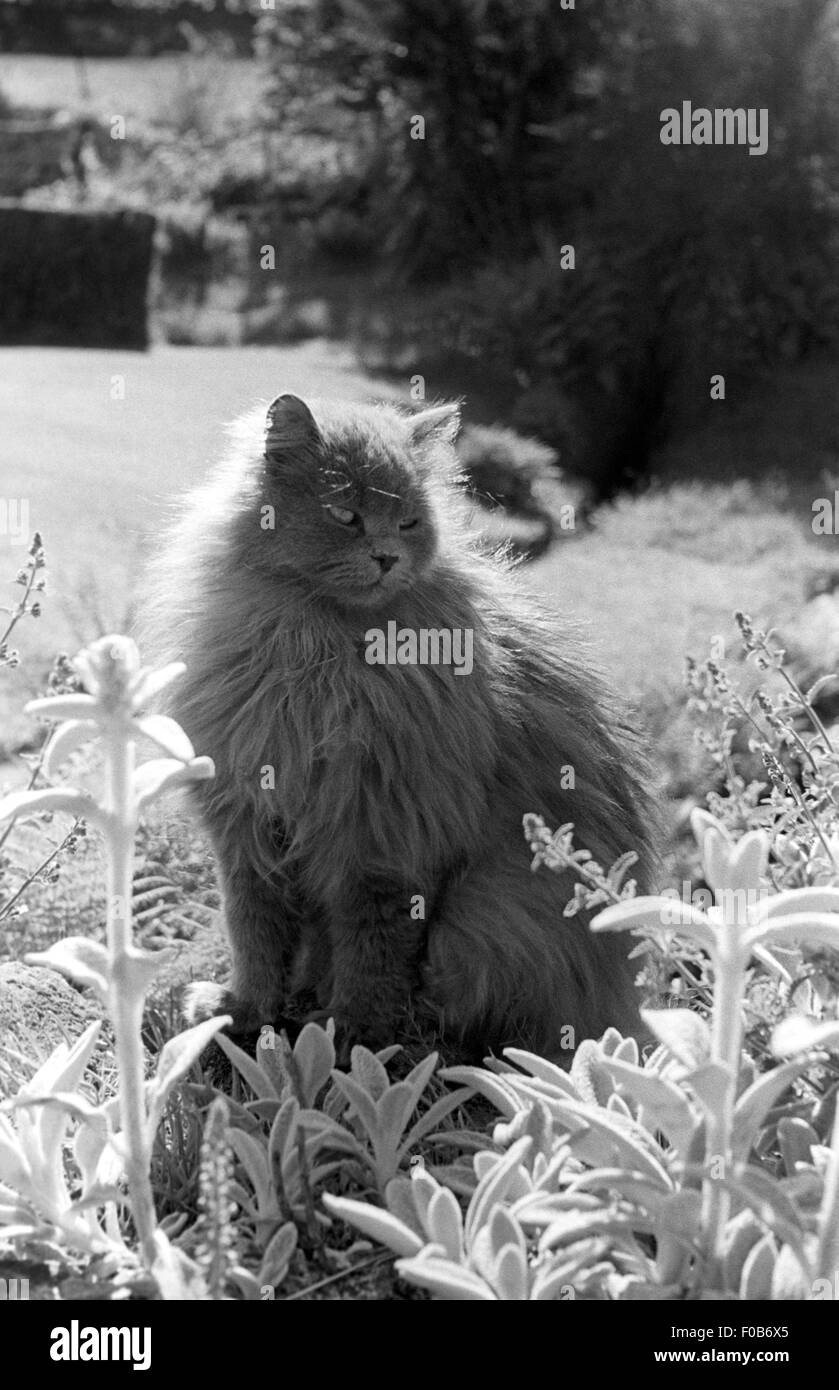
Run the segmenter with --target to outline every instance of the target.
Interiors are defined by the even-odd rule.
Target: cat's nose
[[[379,564],[383,574],[388,573],[396,564],[400,557],[397,555],[382,553],[376,553],[372,556]]]

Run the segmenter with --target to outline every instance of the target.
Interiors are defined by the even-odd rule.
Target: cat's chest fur
[[[374,878],[391,874],[396,846],[404,877],[421,881],[473,850],[486,824],[488,793],[495,763],[497,728],[492,680],[478,650],[471,672],[458,675],[456,665],[367,661],[363,631],[329,630],[313,642],[311,629],[292,626],[274,634],[257,669],[249,667],[249,689],[240,689],[228,723],[232,764],[258,778],[259,793],[251,799],[259,816],[276,816],[288,830],[296,857],[327,863],[331,847],[340,842],[347,871]]]

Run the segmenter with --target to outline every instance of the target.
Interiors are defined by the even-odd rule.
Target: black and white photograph
[[[829,1348],[821,1318],[794,1305],[839,1297],[839,0],[0,0],[0,1334],[9,1347],[28,1316],[32,1373],[157,1372],[186,1334],[167,1303],[557,1301],[564,1334],[601,1341],[618,1374],[682,1362],[797,1368]],[[216,1378],[207,1309],[189,1323]],[[270,1349],[278,1324],[256,1312],[247,1323]]]

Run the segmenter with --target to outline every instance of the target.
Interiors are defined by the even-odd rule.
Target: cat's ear
[[[411,442],[419,446],[434,443],[441,443],[453,445],[460,427],[460,405],[456,401],[427,409],[411,417],[409,423]]]
[[[310,449],[322,442],[320,431],[308,406],[299,398],[291,394],[284,394],[277,397],[268,408],[266,423],[265,456],[272,460],[277,460],[304,449]]]

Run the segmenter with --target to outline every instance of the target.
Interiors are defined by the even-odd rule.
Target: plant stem
[[[35,562],[35,558],[31,557],[27,565],[27,579],[24,587],[25,592],[14,609],[3,608],[2,611],[10,615],[10,620],[5,630],[0,636],[0,646],[4,645],[10,637],[16,625],[26,612],[28,602],[34,586],[38,567]]]
[[[830,1280],[832,1289],[839,1274],[839,1103],[837,1103],[835,1115],[822,1204],[819,1220],[819,1275]]]
[[[706,1155],[707,1175],[704,1182],[702,1220],[708,1266],[707,1287],[723,1289],[724,1285],[723,1263],[723,1241],[730,1208],[730,1195],[718,1178],[731,1176],[734,1111],[742,1045],[742,1007],[747,959],[736,939],[737,925],[726,923],[721,929],[714,961],[714,986],[711,1049],[711,1060],[725,1069],[726,1077],[720,1104],[708,1116]],[[722,1169],[718,1177],[712,1176],[712,1169]]]
[[[156,1221],[149,1171],[150,1147],[147,1141],[143,1051],[141,1031],[144,991],[136,972],[132,970],[131,912],[134,842],[136,823],[132,793],[135,746],[116,725],[106,737],[106,773],[111,830],[108,840],[107,890],[107,937],[111,969],[110,1010],[115,1033],[115,1046],[119,1077],[120,1124],[125,1148],[125,1162],[134,1221],[146,1268],[151,1269],[156,1257],[155,1235]]]
[[[76,817],[71,828],[66,834],[62,840],[44,860],[24,880],[12,896],[0,905],[0,922],[6,918],[16,903],[39,877],[60,856],[68,842],[81,823],[80,818]],[[0,839],[0,849],[2,846],[2,839]]]

